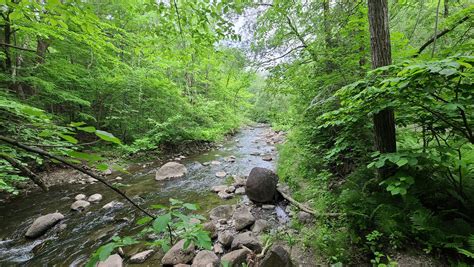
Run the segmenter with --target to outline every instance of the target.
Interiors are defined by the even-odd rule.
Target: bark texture
[[[368,0],[368,8],[369,24],[371,39],[371,44],[372,66],[373,69],[392,64],[391,55],[390,34],[389,30],[388,13],[388,7],[387,0]],[[393,109],[385,109],[374,115],[373,122],[374,120],[375,144],[377,149],[382,153],[396,152],[395,119]]]

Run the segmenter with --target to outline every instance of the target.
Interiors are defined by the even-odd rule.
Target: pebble
[[[223,178],[227,176],[227,173],[223,171],[220,171],[215,174],[217,176],[215,177],[222,178]]]

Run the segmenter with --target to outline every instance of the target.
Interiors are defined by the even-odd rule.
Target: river
[[[0,204],[0,266],[22,265],[27,266],[82,266],[99,246],[108,242],[116,234],[123,236],[137,232],[135,220],[143,216],[116,194],[99,183],[83,185],[73,184],[53,186],[48,193],[36,191],[5,204]],[[163,162],[151,160],[130,166],[130,175],[119,174],[124,179],[120,182],[127,185],[121,189],[128,195],[132,197],[144,207],[154,204],[168,204],[168,198],[175,198],[201,205],[200,213],[205,214],[216,205],[238,202],[243,197],[237,196],[230,200],[222,200],[209,190],[212,186],[226,183],[232,175],[243,176],[248,174],[252,168],[258,166],[275,170],[276,152],[274,145],[267,142],[265,137],[271,130],[265,125],[253,127],[244,127],[237,134],[225,141],[217,148],[190,156],[181,161],[188,169],[187,177],[164,182],[154,181],[155,171]],[[38,217],[56,211],[60,212],[66,216],[62,223],[66,225],[65,229],[59,230],[59,225],[42,236],[34,240],[25,239],[24,235],[30,224]],[[88,195],[99,193],[103,195],[103,200],[97,204],[93,204],[83,212],[69,211],[76,195],[81,193]],[[114,200],[125,202],[125,207],[106,210],[101,208],[105,204]],[[272,155],[273,161],[264,161],[257,153]],[[227,178],[219,178],[214,174],[219,171],[224,171],[229,174]],[[200,164],[218,160],[221,164],[204,166]],[[226,162],[225,158],[231,155],[235,156],[235,162]]]

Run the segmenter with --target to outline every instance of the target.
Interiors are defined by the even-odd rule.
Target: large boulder
[[[278,180],[278,176],[274,172],[270,170],[265,168],[255,167],[251,171],[246,182],[245,190],[247,195],[249,199],[255,202],[262,203],[269,203],[274,201],[276,195],[276,191]]]
[[[198,252],[195,258],[194,258],[191,266],[194,267],[219,267],[219,263],[220,263],[219,259],[215,253],[211,251],[207,250],[203,250],[203,251]]]
[[[279,246],[275,246],[268,252],[267,253],[260,263],[259,267],[273,267],[277,266],[282,267],[292,267],[291,258],[289,254],[283,247]]]
[[[156,175],[155,178],[157,181],[161,181],[170,179],[175,178],[179,178],[184,177],[187,173],[187,168],[182,164],[175,162],[168,162],[156,171]]]
[[[257,253],[260,253],[262,250],[262,246],[258,239],[250,232],[246,232],[236,235],[234,238],[231,245],[231,249],[233,250],[241,248],[244,246],[248,248]]]
[[[230,219],[235,210],[234,206],[230,205],[221,205],[214,208],[210,211],[210,218],[213,220],[226,219]]]
[[[192,244],[187,248],[183,248],[185,241],[186,240],[181,240],[178,242],[166,252],[161,261],[163,265],[168,265],[185,264],[191,261],[194,257],[194,253],[195,249],[193,244]]]
[[[231,267],[235,267],[242,266],[243,263],[246,263],[247,256],[250,252],[246,249],[239,249],[230,252],[222,256],[221,261],[221,263],[226,267],[225,263],[226,264]]]
[[[114,254],[110,256],[104,261],[99,262],[96,266],[99,267],[122,267],[123,265],[123,261],[119,254]]]
[[[255,222],[255,218],[250,212],[247,207],[243,206],[236,209],[233,215],[233,219],[235,222],[235,227],[237,231],[239,231],[251,225]]]
[[[65,217],[60,213],[55,212],[57,213],[53,213],[41,216],[35,220],[31,226],[28,229],[25,235],[28,238],[34,238],[38,237],[42,235],[48,230]]]

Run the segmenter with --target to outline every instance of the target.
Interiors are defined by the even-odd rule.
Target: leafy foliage
[[[320,218],[316,228],[304,232],[306,243],[322,252],[333,262],[367,262],[356,255],[365,254],[375,265],[392,264],[386,251],[404,246],[422,246],[425,252],[436,254],[442,252],[455,262],[469,262],[469,237],[473,232],[474,201],[473,164],[472,116],[474,112],[473,99],[472,20],[469,16],[473,6],[464,1],[445,1],[445,10],[437,8],[439,1],[409,1],[389,1],[390,24],[392,53],[395,64],[369,71],[369,37],[367,21],[367,7],[363,2],[321,1],[282,3],[278,1],[263,10],[255,35],[254,52],[265,58],[275,50],[284,55],[284,59],[275,60],[267,66],[268,76],[265,86],[266,92],[289,100],[270,119],[276,126],[291,129],[287,142],[280,148],[279,173],[293,188],[298,199],[310,203],[317,210],[323,212],[341,212],[347,215],[339,220]],[[397,152],[382,154],[374,151],[373,115],[387,108],[395,110],[397,131]],[[413,57],[433,35],[433,24],[436,19],[438,24],[437,33],[449,28],[442,36],[431,41],[418,57]],[[377,175],[377,169],[384,167],[395,170],[390,177],[383,179]],[[375,232],[379,233],[377,248],[366,237]],[[468,16],[461,24],[460,19]]]
[[[158,204],[150,206],[153,209],[159,210],[163,213],[154,219],[150,217],[143,217],[138,220],[136,224],[145,226],[136,237],[127,237],[121,238],[117,236],[113,237],[112,241],[98,248],[93,254],[86,266],[95,266],[97,262],[106,260],[113,252],[116,248],[132,245],[140,242],[138,240],[149,234],[156,234],[159,238],[151,242],[147,241],[146,244],[150,246],[159,247],[165,252],[169,250],[171,246],[179,240],[185,240],[183,249],[187,249],[190,245],[209,250],[212,246],[212,242],[208,232],[203,229],[203,225],[197,221],[206,219],[200,215],[192,214],[199,208],[196,204],[186,203],[176,199],[170,199],[170,206],[166,206]]]

